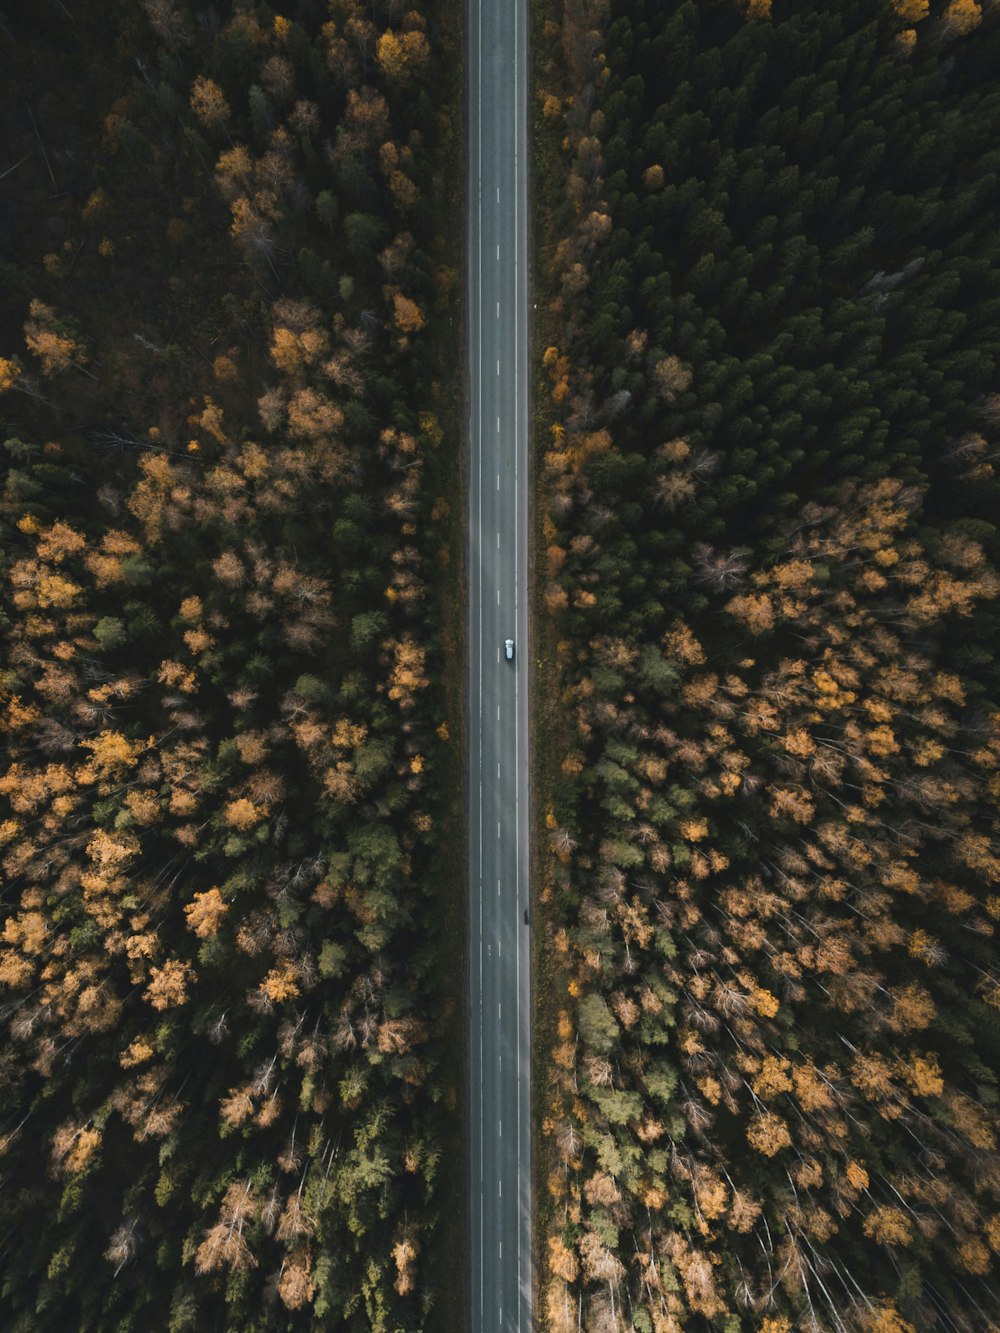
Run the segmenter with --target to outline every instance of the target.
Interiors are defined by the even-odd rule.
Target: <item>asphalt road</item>
[[[527,0],[468,0],[468,200],[467,291],[470,412],[469,509],[469,661],[470,1053],[471,1328],[477,1333],[507,1330],[531,1331],[530,929],[523,920],[529,904],[528,841],[527,434],[528,430],[527,311]],[[504,639],[515,639],[515,661],[505,660]]]

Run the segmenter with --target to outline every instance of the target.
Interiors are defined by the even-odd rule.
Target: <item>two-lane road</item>
[[[508,1330],[531,1331],[530,930],[523,917],[528,907],[528,799],[527,465],[528,400],[527,343],[527,17],[525,0],[468,0],[468,142],[469,164],[467,274],[470,416],[469,503],[469,652],[470,1054],[471,1326],[474,1333]],[[503,641],[515,640],[515,659],[507,661]]]

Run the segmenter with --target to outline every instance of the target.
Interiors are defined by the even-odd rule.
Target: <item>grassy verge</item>
[[[443,432],[427,477],[435,499],[433,517],[436,611],[440,632],[439,659],[442,665],[447,729],[452,761],[442,780],[439,867],[443,916],[438,933],[443,958],[450,960],[442,987],[440,1055],[452,1142],[442,1163],[442,1212],[435,1253],[427,1256],[429,1286],[440,1294],[434,1325],[446,1333],[466,1333],[468,1322],[466,1282],[455,1280],[455,1270],[466,1272],[468,1231],[467,1030],[468,885],[466,839],[465,752],[466,573],[465,568],[465,413],[463,264],[465,203],[463,118],[465,30],[463,10],[440,3],[436,17],[441,71],[447,71],[447,85],[438,88],[438,143],[434,198],[434,244],[431,256],[438,279],[438,313],[428,339],[429,361],[446,370],[434,383],[433,409]]]
[[[560,148],[562,119],[543,116],[543,94],[560,94],[562,81],[559,46],[562,10],[559,0],[541,0],[532,8],[532,99],[529,108],[531,171],[532,305],[532,437],[530,453],[532,497],[531,590],[533,662],[531,694],[533,803],[531,873],[534,886],[532,1098],[534,1143],[532,1195],[535,1290],[534,1294],[535,1328],[546,1327],[542,1296],[546,1259],[544,1240],[550,1229],[552,1202],[547,1183],[555,1161],[543,1127],[549,1108],[549,1053],[555,1045],[559,1005],[566,993],[566,979],[549,944],[556,924],[553,912],[552,855],[547,846],[547,814],[558,811],[561,777],[559,758],[567,749],[566,721],[560,705],[558,628],[545,603],[544,554],[547,544],[542,469],[554,419],[548,379],[542,367],[543,351],[557,339],[557,320],[551,309],[550,263],[559,237],[556,220],[562,200],[565,165]]]

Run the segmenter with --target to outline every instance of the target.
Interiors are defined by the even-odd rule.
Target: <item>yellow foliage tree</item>
[[[145,992],[145,997],[154,1008],[161,1011],[180,1006],[188,1000],[187,987],[194,975],[190,965],[176,959],[169,959],[160,967],[152,967],[150,975],[150,981]]]
[[[245,831],[256,826],[266,816],[266,810],[260,808],[247,798],[240,798],[226,804],[224,811],[225,822],[230,826],[240,831]]]
[[[316,1287],[311,1275],[311,1261],[308,1251],[303,1249],[295,1252],[285,1261],[278,1284],[278,1295],[285,1307],[291,1309],[300,1309],[314,1299]],[[412,1289],[407,1286],[406,1291]]]
[[[864,1333],[917,1333],[916,1328],[899,1314],[894,1304],[890,1302],[879,1306],[868,1313],[864,1327]]]
[[[224,125],[230,118],[231,110],[222,90],[213,80],[199,75],[194,82],[190,99],[190,104],[199,121],[208,129],[213,129]]]
[[[944,1082],[937,1058],[934,1053],[927,1053],[922,1056],[914,1054],[907,1060],[901,1060],[898,1067],[900,1074],[916,1095],[928,1097],[940,1096],[944,1088]]]
[[[292,964],[284,963],[270,971],[260,984],[259,989],[262,994],[273,1003],[278,1003],[297,997],[300,992],[296,970]]]
[[[424,649],[412,639],[392,640],[389,645],[394,657],[388,692],[390,699],[399,702],[403,709],[412,707],[415,702],[414,696],[416,691],[426,688],[430,682],[424,673],[425,655]]]
[[[58,564],[67,558],[82,553],[86,548],[86,539],[68,524],[61,521],[57,521],[39,533],[37,543],[37,554],[41,559]]]
[[[402,294],[397,288],[389,289],[388,294],[392,302],[394,323],[397,329],[404,334],[409,334],[417,332],[425,326],[425,316],[416,302]]]
[[[53,1137],[52,1158],[56,1171],[64,1170],[73,1173],[82,1171],[99,1147],[102,1137],[100,1130],[92,1126],[81,1127],[70,1124],[58,1129]]]
[[[548,1242],[548,1266],[551,1273],[569,1284],[576,1281],[579,1269],[577,1260],[574,1252],[559,1236],[550,1236]]]
[[[250,1248],[244,1232],[256,1220],[260,1210],[249,1181],[234,1181],[229,1187],[221,1203],[219,1221],[204,1231],[204,1238],[195,1255],[195,1271],[202,1274],[227,1268],[231,1271],[241,1271],[257,1266],[258,1261]]]
[[[80,747],[91,750],[91,758],[86,765],[87,773],[79,775],[89,780],[96,778],[102,781],[119,776],[136,765],[140,756],[148,747],[148,742],[132,741],[119,732],[104,730],[95,739],[79,741]]]
[[[381,70],[391,82],[403,82],[426,68],[430,54],[430,46],[422,31],[394,32],[390,30],[383,33],[378,40],[376,48],[376,58]]]
[[[768,1055],[763,1060],[761,1069],[753,1081],[752,1087],[755,1094],[765,1100],[792,1090],[793,1083],[790,1074],[790,1063],[786,1058]]]
[[[945,12],[943,21],[948,32],[955,36],[962,36],[972,31],[982,23],[982,11],[976,0],[952,0]]]
[[[15,361],[0,357],[0,394],[6,393],[15,387],[21,375],[21,370]]]
[[[155,1047],[150,1039],[141,1036],[134,1039],[119,1058],[120,1065],[124,1068],[130,1068],[140,1064],[152,1058],[155,1053]]]
[[[226,914],[229,910],[229,905],[224,901],[218,887],[213,887],[208,890],[196,893],[191,903],[184,908],[187,927],[200,938],[209,938],[217,933]]]
[[[399,1295],[407,1295],[416,1288],[416,1261],[420,1247],[412,1228],[407,1228],[392,1248],[393,1259],[397,1269],[397,1275],[393,1284]]]
[[[747,1130],[747,1139],[751,1146],[758,1152],[767,1157],[772,1157],[792,1143],[787,1123],[779,1116],[771,1112],[763,1112],[754,1119]]]
[[[40,359],[43,376],[51,377],[72,366],[81,367],[86,364],[87,358],[81,344],[55,328],[56,315],[53,309],[37,300],[32,300],[29,307],[30,316],[24,326],[27,349]]]
[[[893,12],[907,25],[918,23],[927,17],[929,12],[929,0],[891,0]]]
[[[907,1246],[912,1239],[913,1229],[910,1221],[900,1208],[891,1205],[879,1205],[866,1217],[863,1226],[864,1234],[879,1244],[887,1246],[898,1245]]]

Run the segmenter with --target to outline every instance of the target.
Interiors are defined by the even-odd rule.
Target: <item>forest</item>
[[[429,1],[289,0],[278,9],[254,0],[59,0],[4,7],[0,241],[2,756],[0,763],[0,1322],[5,1331],[414,1330],[457,1328],[451,1263],[461,1238],[461,1061],[454,1060],[465,918],[453,854],[457,725],[447,616],[459,553],[454,372],[461,202],[458,40],[455,18]]]
[[[544,807],[540,1124],[540,1326],[555,1333],[983,1333],[1000,1328],[1000,1159],[998,1147],[1000,844],[1000,620],[998,438],[1000,434],[1000,86],[1000,7],[970,0],[571,0],[543,6],[536,23],[535,140],[539,179],[539,652],[547,747],[536,749]]]

